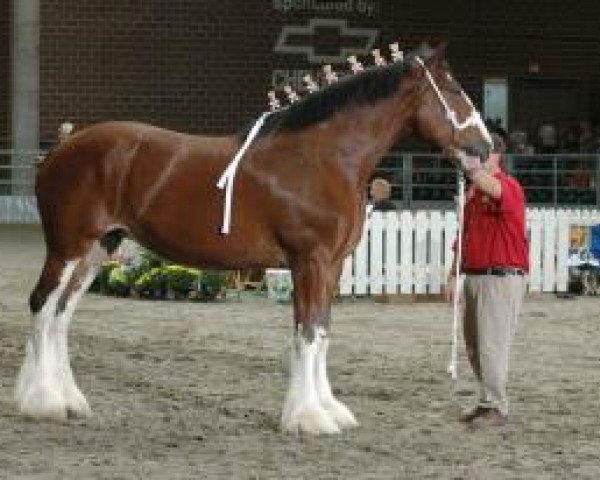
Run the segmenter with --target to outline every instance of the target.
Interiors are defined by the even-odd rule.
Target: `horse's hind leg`
[[[26,344],[25,360],[18,375],[15,390],[15,399],[21,411],[28,415],[61,419],[66,417],[66,407],[55,338],[56,321],[58,305],[67,288],[80,259],[75,259],[68,261],[49,255],[44,266],[40,279],[30,298],[30,305],[34,319],[34,329]]]
[[[89,248],[82,257],[66,261],[49,253],[39,281],[31,296],[30,304],[34,319],[34,330],[27,343],[26,356],[17,380],[15,391],[15,398],[21,411],[31,416],[64,419],[68,414],[89,415],[89,408],[84,396],[76,386],[71,370],[67,347],[68,326],[77,303],[94,278],[101,260],[105,254],[99,247]]]
[[[56,319],[55,341],[65,402],[66,414],[77,416],[88,416],[91,411],[85,398],[75,383],[70,364],[68,348],[68,330],[71,319],[78,303],[93,281],[100,267],[101,263],[106,257],[106,252],[95,243],[94,246],[80,263],[74,272],[73,276],[64,296],[63,305],[59,307],[59,312]]]

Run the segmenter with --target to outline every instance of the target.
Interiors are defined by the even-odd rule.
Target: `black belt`
[[[523,269],[512,267],[489,267],[491,268],[477,269],[464,269],[463,272],[468,275],[483,275],[502,276],[500,277],[513,275],[524,276],[525,272]]]

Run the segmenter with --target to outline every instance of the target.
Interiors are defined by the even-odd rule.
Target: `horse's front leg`
[[[329,328],[324,329],[317,329],[317,350],[316,367],[315,372],[317,393],[321,404],[325,410],[329,413],[340,429],[346,427],[356,426],[357,422],[354,416],[348,408],[348,407],[334,397],[327,375],[327,365],[326,367],[327,352],[329,345]]]
[[[328,335],[330,323],[330,307],[339,272],[338,268],[331,267],[324,262],[313,259],[294,262],[292,269],[294,284],[294,335],[291,356],[291,380],[282,415],[282,422],[284,430],[295,432],[299,430],[314,434],[325,433],[338,433],[342,427],[356,425],[356,420],[347,407],[334,398],[327,376],[326,359],[329,340]]]

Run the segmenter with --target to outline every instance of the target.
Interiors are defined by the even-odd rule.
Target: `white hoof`
[[[31,388],[21,393],[21,395],[17,400],[19,410],[23,415],[39,418],[46,418],[58,421],[63,421],[67,419],[67,410],[63,396],[59,394],[54,390],[41,386]]]
[[[340,433],[339,427],[326,410],[320,407],[306,407],[295,411],[290,415],[282,418],[283,429],[288,432],[295,433],[302,432],[314,435],[325,434],[333,434]]]
[[[323,402],[323,408],[327,411],[330,416],[340,429],[344,428],[353,427],[359,425],[354,416],[350,410],[343,403],[339,401],[332,397],[330,400]]]
[[[67,413],[69,417],[78,417],[82,418],[89,417],[92,413],[88,403],[85,397],[80,390],[76,388],[70,389],[69,394],[65,393],[65,401]]]

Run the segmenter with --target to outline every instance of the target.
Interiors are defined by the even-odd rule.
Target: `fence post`
[[[395,211],[386,213],[385,228],[386,235],[385,246],[385,290],[386,294],[396,294],[398,290],[398,267],[399,263],[398,258],[398,237],[399,231],[398,213]]]
[[[428,277],[429,293],[438,294],[441,292],[441,286],[443,282],[444,274],[444,269],[442,261],[444,246],[442,233],[443,229],[442,214],[438,209],[430,212],[429,216],[430,220],[429,257],[429,273]]]
[[[404,294],[409,293],[413,293],[412,289],[414,282],[414,278],[413,273],[414,269],[413,250],[413,214],[406,210],[401,212],[400,217],[400,231],[401,241],[399,267],[400,269],[400,293]]]
[[[383,288],[384,280],[383,276],[384,266],[384,257],[383,259],[384,250],[383,246],[384,216],[383,212],[375,211],[371,213],[370,244],[369,266],[368,270],[369,276],[370,294],[379,294],[383,293]]]
[[[565,292],[568,288],[568,271],[569,249],[569,237],[570,223],[567,211],[560,209],[555,212],[556,217],[557,235],[556,243],[557,247],[556,256],[556,292]]]
[[[427,233],[429,225],[429,219],[425,211],[421,210],[414,215],[414,237],[413,250],[414,248],[413,273],[414,293],[421,294],[426,293],[427,287],[427,246]]]

